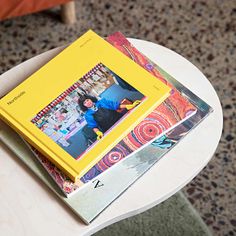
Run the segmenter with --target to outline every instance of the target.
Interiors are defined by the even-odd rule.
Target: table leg
[[[75,5],[75,1],[72,1],[61,5],[61,16],[63,23],[68,24],[72,24],[76,22],[76,18]]]

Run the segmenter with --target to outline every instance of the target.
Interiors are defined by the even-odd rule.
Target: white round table
[[[216,93],[209,81],[206,78],[196,67],[187,60],[178,54],[162,46],[146,41],[134,39],[130,39],[131,43],[152,60],[209,104],[214,110],[214,112],[167,154],[94,220],[90,225],[86,225],[61,201],[57,198],[55,194],[51,191],[20,162],[14,156],[4,145],[0,144],[0,164],[1,168],[0,173],[0,229],[1,235],[63,235],[89,235],[113,223],[146,210],[156,205],[170,197],[182,188],[196,176],[207,164],[212,157],[216,149],[221,136],[223,121],[222,111],[220,103]],[[0,76],[0,82],[1,92],[7,91],[12,88],[12,81],[22,81],[57,54],[64,48],[60,47],[49,51],[35,57],[17,66]]]

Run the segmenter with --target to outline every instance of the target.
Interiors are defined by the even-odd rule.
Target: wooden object
[[[75,3],[76,2],[72,1],[61,5],[61,16],[63,23],[68,24],[72,24],[76,22],[76,18]]]
[[[211,159],[216,149],[221,136],[223,124],[223,117],[222,110],[219,99],[213,87],[201,71],[190,62],[178,54],[162,46],[146,41],[134,39],[129,39],[135,47],[168,72],[197,95],[211,105],[214,110],[197,128],[193,130],[174,148],[169,152],[155,165],[117,199],[93,221],[90,225],[86,225],[50,190],[26,167],[17,159],[13,153],[0,143],[0,177],[0,199],[0,229],[1,235],[22,235],[26,236],[37,235],[55,235],[60,236],[69,235],[76,235],[87,236],[111,224],[123,219],[142,212],[158,204],[167,199],[178,191],[191,181],[207,164]],[[46,52],[18,65],[0,76],[1,91],[12,88],[11,84],[17,80],[18,84],[61,51],[64,47],[60,47]]]

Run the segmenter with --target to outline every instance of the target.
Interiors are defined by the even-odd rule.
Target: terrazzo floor
[[[203,171],[182,190],[198,211],[214,235],[236,235],[236,111],[236,0],[221,1],[217,0],[194,0],[190,1],[184,0],[145,0],[140,1],[124,0],[116,1],[102,0],[80,0],[76,2],[77,12],[77,23],[71,26],[60,23],[59,8],[48,10],[35,14],[4,21],[0,23],[0,74],[16,65],[40,53],[73,41],[90,27],[100,35],[105,36],[118,30],[124,33],[127,37],[131,37],[149,40],[167,47],[182,55],[198,67],[209,79],[217,92],[222,104],[224,115],[224,127],[222,137],[215,155]]]

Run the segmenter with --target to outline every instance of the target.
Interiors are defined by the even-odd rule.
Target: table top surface
[[[2,235],[23,235],[40,235],[53,233],[53,235],[88,235],[97,231],[108,225],[125,218],[139,213],[156,205],[165,200],[177,192],[195,177],[207,164],[212,157],[216,149],[221,136],[223,124],[223,117],[220,102],[213,87],[200,70],[182,56],[162,46],[142,40],[133,39],[129,39],[133,45],[152,60],[209,104],[215,110],[198,127],[189,133],[185,138],[127,190],[93,221],[90,225],[86,226],[59,198],[50,190],[26,167],[18,160],[14,156],[3,144],[0,144],[0,166],[5,167],[0,169],[0,185],[4,187],[0,187],[0,231]],[[57,48],[44,53],[33,58],[17,66],[0,76],[0,81],[1,87],[7,90],[12,88],[10,81],[16,80],[21,81],[48,61],[64,48]]]

